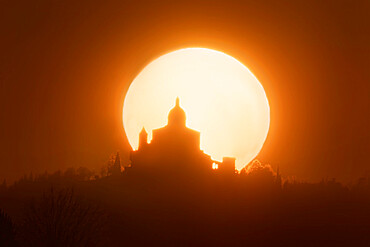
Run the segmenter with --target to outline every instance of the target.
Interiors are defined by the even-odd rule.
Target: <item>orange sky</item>
[[[346,180],[370,173],[369,143],[370,69],[370,32],[369,1],[286,1],[103,1],[89,1],[89,3],[37,1],[6,1],[0,11],[1,40],[0,77],[1,122],[0,179],[7,177],[10,181],[30,171],[37,173],[47,170],[53,171],[71,166],[99,167],[118,149],[126,158],[129,146],[122,128],[122,103],[130,82],[147,63],[158,56],[173,50],[192,46],[205,47],[223,51],[239,60],[253,72],[264,86],[271,107],[271,123],[269,135],[259,157],[261,161],[271,163],[273,167],[279,164],[283,174],[315,180],[328,176]]]

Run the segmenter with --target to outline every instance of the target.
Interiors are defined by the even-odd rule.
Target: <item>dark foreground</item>
[[[362,179],[351,186],[345,187],[334,181],[324,181],[315,184],[292,182],[279,183],[274,175],[263,173],[225,177],[213,177],[205,180],[195,178],[185,181],[174,178],[155,178],[151,176],[122,174],[118,176],[110,176],[88,181],[84,178],[75,174],[59,173],[24,179],[10,187],[2,187],[0,195],[0,207],[4,211],[0,216],[0,246],[234,246],[370,246],[370,192],[369,179]]]

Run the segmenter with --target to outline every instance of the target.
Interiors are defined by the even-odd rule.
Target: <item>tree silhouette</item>
[[[25,217],[21,230],[21,238],[23,246],[56,246],[98,246],[100,234],[104,225],[104,215],[98,207],[83,201],[82,198],[76,196],[73,190],[67,189],[56,191],[52,188],[48,193],[44,193],[41,199],[32,203]]]
[[[0,246],[7,246],[9,247],[14,246],[18,246],[16,245],[15,236],[15,228],[13,223],[10,217],[4,212],[0,209]]]

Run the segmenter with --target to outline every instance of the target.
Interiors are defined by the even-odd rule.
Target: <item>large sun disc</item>
[[[174,105],[176,97],[180,97],[181,107],[186,111],[187,127],[201,132],[200,148],[215,160],[221,161],[223,156],[236,157],[236,169],[241,169],[258,155],[267,136],[270,122],[270,111],[268,101],[263,87],[254,75],[241,63],[232,57],[222,52],[204,48],[187,48],[168,53],[154,60],[141,71],[131,84],[125,98],[123,110],[123,123],[129,142],[133,149],[137,149],[139,132],[144,127],[149,132],[148,140],[152,138],[152,130],[167,125],[167,114]]]

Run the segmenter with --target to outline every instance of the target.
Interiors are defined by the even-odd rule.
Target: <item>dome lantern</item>
[[[178,96],[176,99],[176,103],[175,107],[170,110],[168,117],[168,125],[171,126],[180,126],[185,127],[186,125],[186,116],[185,112],[180,106],[180,101]]]

